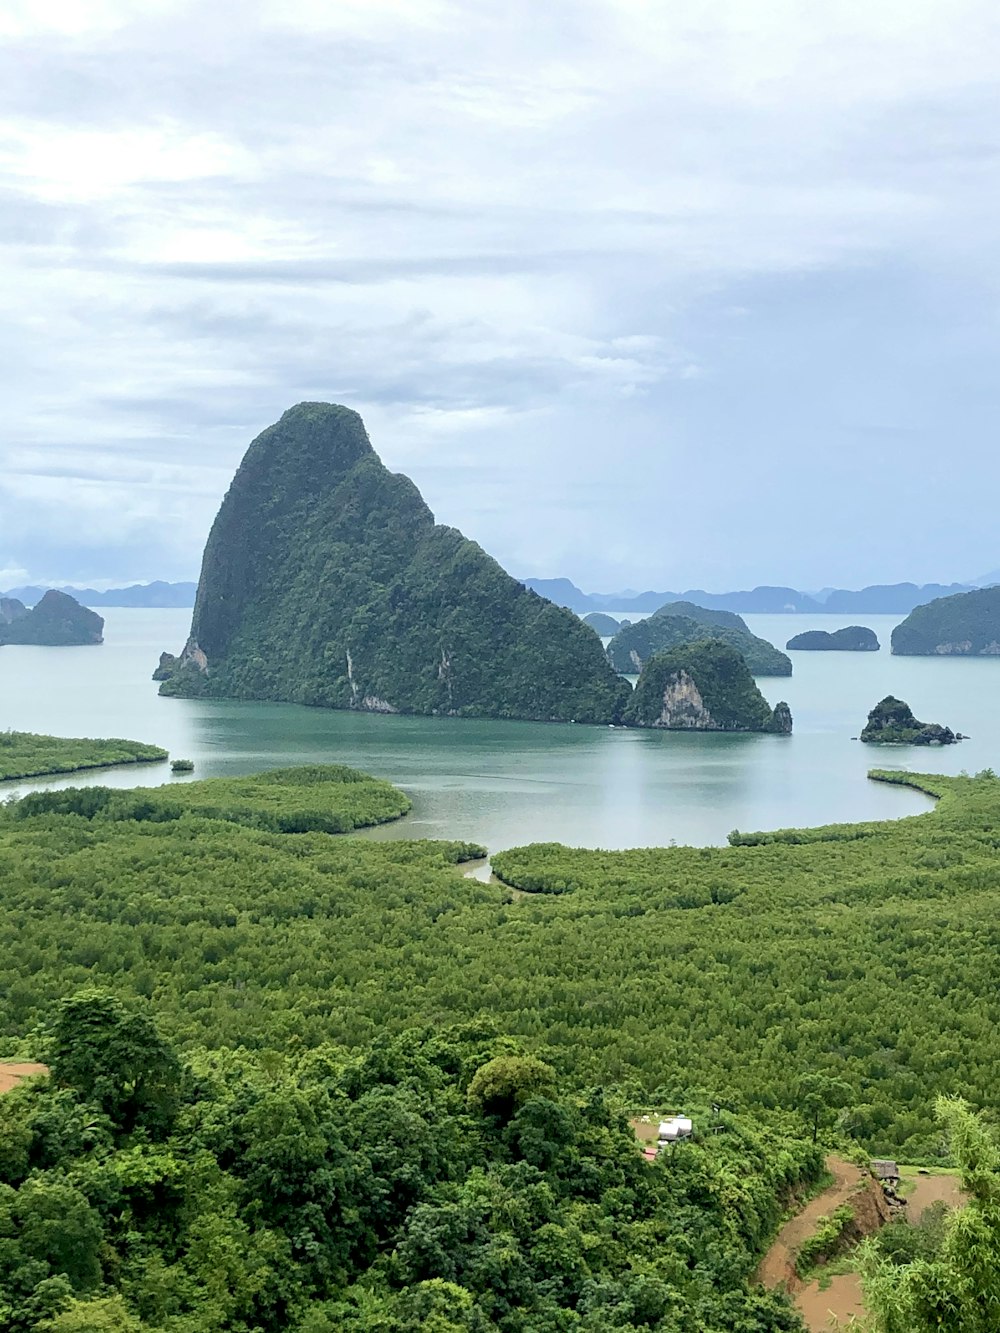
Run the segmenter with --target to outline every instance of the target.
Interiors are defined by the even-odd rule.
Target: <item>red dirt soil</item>
[[[832,1154],[826,1161],[826,1168],[834,1177],[834,1182],[810,1201],[782,1227],[758,1268],[755,1280],[772,1290],[782,1285],[791,1293],[803,1286],[795,1272],[795,1259],[804,1241],[815,1234],[820,1219],[851,1199],[864,1185],[868,1175],[859,1167]]]
[[[1,1063],[0,1068],[0,1093],[8,1092],[24,1079],[36,1075],[49,1073],[47,1067],[37,1063]]]
[[[926,1209],[935,1203],[942,1201],[952,1208],[962,1206],[968,1198],[961,1188],[959,1176],[951,1174],[918,1175],[906,1181],[907,1220],[914,1224],[918,1222]]]
[[[819,1281],[812,1281],[795,1295],[795,1303],[805,1323],[812,1333],[824,1333],[832,1327],[850,1327],[850,1320],[853,1315],[859,1321],[868,1314],[863,1300],[859,1277],[855,1272],[833,1276],[825,1290],[820,1290]],[[834,1318],[839,1322],[832,1324]]]

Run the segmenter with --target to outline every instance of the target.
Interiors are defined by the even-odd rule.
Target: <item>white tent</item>
[[[674,1142],[680,1139],[691,1135],[693,1128],[693,1124],[690,1118],[682,1116],[677,1116],[659,1122],[658,1138],[660,1142]]]

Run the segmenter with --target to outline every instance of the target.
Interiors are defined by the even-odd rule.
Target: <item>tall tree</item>
[[[58,1085],[74,1089],[81,1098],[99,1105],[119,1132],[127,1134],[141,1127],[155,1136],[167,1132],[176,1110],[180,1083],[180,1067],[176,1055],[161,1037],[150,1017],[142,1011],[129,1009],[110,992],[91,987],[64,1001],[57,1014],[50,1047],[51,1074]]]

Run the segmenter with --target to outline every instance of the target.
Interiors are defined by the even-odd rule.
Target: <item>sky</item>
[[[4,408],[0,439],[0,589],[25,582],[99,584],[196,577],[208,528],[248,442],[298,400],[340,401],[361,411],[382,460],[415,480],[439,520],[463,529],[517,576],[569,577],[586,590],[731,588],[771,582],[804,588],[971,579],[1000,565],[998,416],[1000,168],[1000,9],[990,0],[687,0],[678,6],[644,0],[199,0],[5,0],[0,12],[0,329]]]

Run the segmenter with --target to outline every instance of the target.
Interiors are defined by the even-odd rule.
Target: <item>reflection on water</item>
[[[150,676],[162,648],[176,649],[186,638],[190,611],[107,609],[106,643],[100,647],[62,649],[0,648],[0,726],[65,735],[123,736],[166,746],[173,756],[196,760],[196,777],[250,772],[263,767],[310,762],[345,762],[404,786],[415,804],[407,819],[364,835],[374,837],[425,836],[462,838],[485,843],[492,850],[537,839],[604,847],[724,842],[727,831],[899,816],[927,809],[928,801],[917,794],[868,783],[864,774],[874,764],[949,772],[1000,765],[1000,720],[993,703],[1000,674],[1000,660],[890,658],[889,632],[897,617],[859,617],[874,628],[884,646],[879,654],[795,653],[793,678],[759,681],[768,700],[788,699],[796,722],[793,737],[638,732],[607,728],[349,714],[282,705],[159,699]],[[890,691],[908,700],[919,717],[971,733],[973,740],[947,749],[874,751],[854,741],[873,703]],[[793,634],[809,627],[838,628],[851,618],[749,616],[750,629],[781,646]],[[124,786],[177,780],[161,765],[50,781],[106,782]]]

